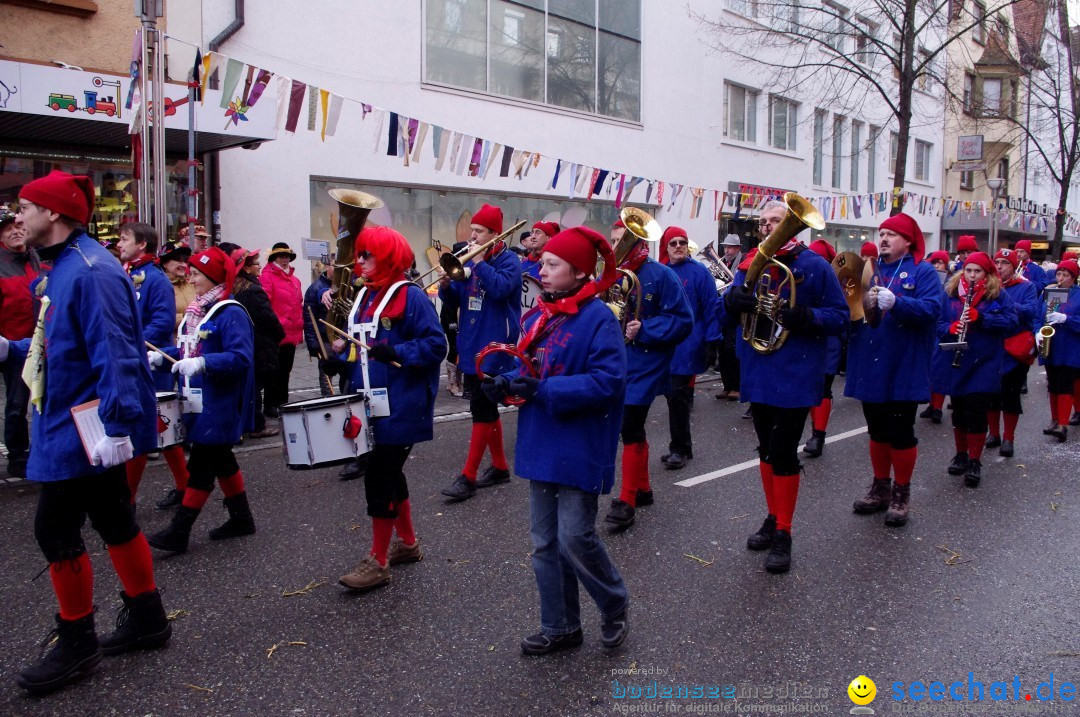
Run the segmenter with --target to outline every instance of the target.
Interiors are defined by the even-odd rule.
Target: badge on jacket
[[[391,330],[391,320],[387,317],[382,317],[380,322],[382,327],[387,330]]]

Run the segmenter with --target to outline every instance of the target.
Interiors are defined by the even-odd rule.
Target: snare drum
[[[371,451],[372,441],[369,421],[363,395],[351,394],[312,399],[286,404],[281,407],[281,434],[283,438],[285,458],[289,468],[307,468],[344,463]],[[346,431],[357,434],[354,438],[346,438]]]
[[[180,403],[177,392],[156,392],[157,404],[157,420],[158,448],[162,449],[183,442],[185,435],[184,427],[181,418]]]
[[[522,274],[522,281],[521,306],[521,315],[523,316],[535,307],[542,292],[542,285],[537,279],[528,274]]]

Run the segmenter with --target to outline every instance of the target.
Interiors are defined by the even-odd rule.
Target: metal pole
[[[153,97],[156,110],[153,123],[154,147],[154,225],[160,236],[165,236],[167,211],[166,198],[167,166],[165,152],[165,124],[164,55],[162,34],[157,28],[155,19],[153,34],[154,39],[153,74]]]
[[[147,79],[147,73],[149,66],[149,33],[152,27],[152,23],[144,21],[140,33],[141,56],[138,77],[138,84],[142,105],[141,117],[139,124],[139,134],[141,147],[140,166],[140,178],[138,184],[139,221],[151,222],[151,192],[153,179],[150,154],[152,149],[152,144],[149,125],[149,93]]]
[[[195,227],[198,210],[195,157],[195,115],[196,93],[194,85],[194,71],[189,78],[188,101],[188,181],[187,188],[188,194],[187,198],[188,232],[189,242],[194,246]]]

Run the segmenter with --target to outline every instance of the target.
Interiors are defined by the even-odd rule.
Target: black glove
[[[785,308],[780,311],[779,319],[781,326],[795,333],[808,333],[813,327],[813,311],[804,305],[796,305],[798,306]]]
[[[529,376],[518,376],[509,383],[509,393],[520,397],[528,401],[534,398],[539,388],[540,379]]]
[[[706,368],[710,368],[716,364],[720,347],[720,342],[710,342],[705,344],[705,362]]]
[[[757,301],[756,297],[749,289],[744,286],[736,286],[727,292],[725,299],[726,307],[729,312],[736,313],[755,313],[757,306]]]
[[[370,346],[367,351],[369,358],[386,363],[399,362],[400,356],[393,347],[388,344],[376,344]]]
[[[510,382],[506,377],[501,375],[496,377],[485,377],[481,383],[481,389],[491,402],[496,404],[500,403],[507,395]]]

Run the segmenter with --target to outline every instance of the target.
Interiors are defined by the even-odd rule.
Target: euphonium
[[[629,270],[620,268],[616,270],[620,277],[609,289],[601,294],[602,299],[619,321],[626,343],[630,343],[629,339],[625,339],[627,326],[631,320],[640,321],[640,314],[642,303],[642,290],[640,281],[635,273]]]
[[[339,188],[329,190],[329,194],[338,204],[338,218],[336,256],[333,266],[331,293],[332,303],[326,320],[337,328],[344,329],[356,294],[352,281],[352,274],[355,262],[355,246],[356,238],[364,227],[367,218],[371,211],[383,206],[383,202],[375,196],[360,191]]]
[[[718,294],[723,294],[730,286],[734,279],[734,275],[731,270],[722,260],[716,252],[712,244],[708,244],[697,256],[698,260],[708,269],[714,278]]]
[[[780,349],[790,332],[779,323],[780,312],[783,308],[796,306],[796,284],[793,274],[787,266],[773,259],[776,252],[793,237],[808,227],[818,230],[825,228],[825,220],[809,201],[793,192],[786,192],[782,198],[789,211],[782,221],[760,245],[746,273],[744,286],[754,292],[757,302],[755,313],[743,316],[743,338],[756,351],[763,354],[770,354]],[[780,281],[775,281],[766,269],[776,269],[781,275]],[[781,294],[786,287],[790,296],[785,300]]]

